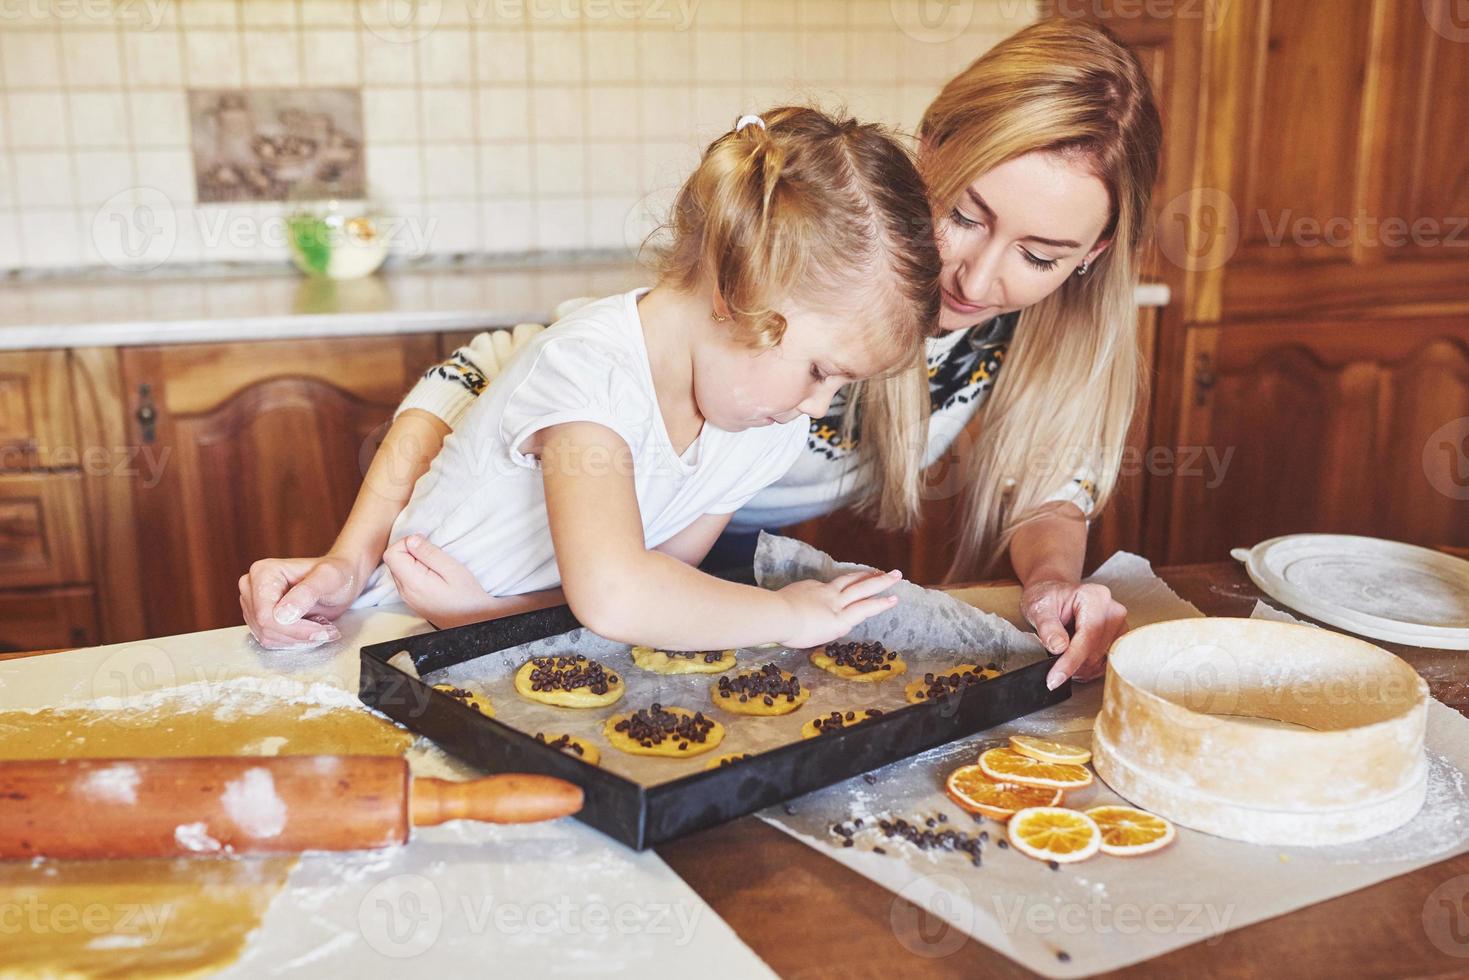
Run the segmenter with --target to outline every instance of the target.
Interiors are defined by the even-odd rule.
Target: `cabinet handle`
[[[1196,407],[1206,407],[1209,393],[1215,386],[1218,380],[1213,364],[1212,357],[1207,353],[1200,353],[1196,356],[1194,378]]]
[[[140,405],[136,412],[135,417],[140,426],[142,442],[147,443],[155,442],[156,435],[157,411],[152,399],[150,384],[140,384],[138,394]]]

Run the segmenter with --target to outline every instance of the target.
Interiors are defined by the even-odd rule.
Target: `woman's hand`
[[[414,534],[396,541],[387,548],[382,559],[392,573],[400,595],[413,611],[439,629],[480,621],[493,617],[497,601],[488,594],[466,566],[420,535]]]
[[[1079,681],[1093,680],[1103,675],[1107,653],[1113,643],[1126,629],[1126,608],[1114,599],[1107,587],[1097,584],[1083,584],[1058,580],[1043,580],[1030,583],[1025,587],[1020,604],[1021,612],[1034,628],[1048,651],[1060,657],[1047,676],[1047,686],[1053,690],[1070,676]],[[1067,626],[1074,628],[1068,635]]]
[[[798,581],[784,587],[776,593],[790,605],[795,632],[779,641],[784,646],[798,649],[814,647],[839,639],[868,618],[891,609],[898,601],[896,596],[877,596],[901,579],[901,571],[894,570],[885,574],[861,572],[844,574],[826,583],[813,580]]]
[[[254,562],[249,571],[239,579],[240,602],[245,621],[258,642],[267,649],[307,649],[340,639],[340,633],[332,621],[339,617],[361,593],[366,577],[355,562],[338,554],[312,558],[282,559],[264,559]]]

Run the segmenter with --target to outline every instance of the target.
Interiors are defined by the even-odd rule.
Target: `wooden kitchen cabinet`
[[[56,468],[74,468],[80,463],[72,402],[68,380],[66,351],[56,350],[0,353],[0,472]]]
[[[122,407],[141,461],[128,479],[134,507],[140,587],[137,592],[145,635],[160,636],[239,624],[237,579],[258,558],[321,554],[329,547],[349,510],[366,467],[400,398],[438,354],[434,335],[143,347],[120,351]]]
[[[0,592],[0,654],[43,649],[61,649],[95,645],[101,642],[96,609],[96,597],[93,589],[84,586],[23,592]]]
[[[1188,336],[1185,387],[1192,395],[1182,407],[1181,445],[1191,448],[1192,470],[1172,475],[1172,516],[1167,563],[1201,562],[1276,535],[1311,531],[1372,535],[1432,546],[1469,543],[1469,324],[1455,318],[1382,321],[1265,321],[1257,324],[1193,328]]]

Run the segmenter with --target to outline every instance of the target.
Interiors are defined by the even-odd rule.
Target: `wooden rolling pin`
[[[6,761],[0,763],[0,860],[36,858],[96,859],[370,849],[401,845],[409,839],[411,828],[461,819],[500,823],[536,822],[573,814],[583,806],[582,789],[554,777],[525,774],[496,775],[465,782],[411,777],[406,759],[388,756],[290,756]]]

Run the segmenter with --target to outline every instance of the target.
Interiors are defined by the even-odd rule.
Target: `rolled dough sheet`
[[[235,961],[299,860],[295,856],[258,858],[0,863],[0,932],[3,936],[0,974],[9,977],[185,977],[218,971]],[[410,733],[363,709],[281,699],[264,692],[229,684],[191,686],[157,693],[125,709],[74,708],[0,712],[0,755],[2,759],[325,754],[402,755],[412,740]]]

